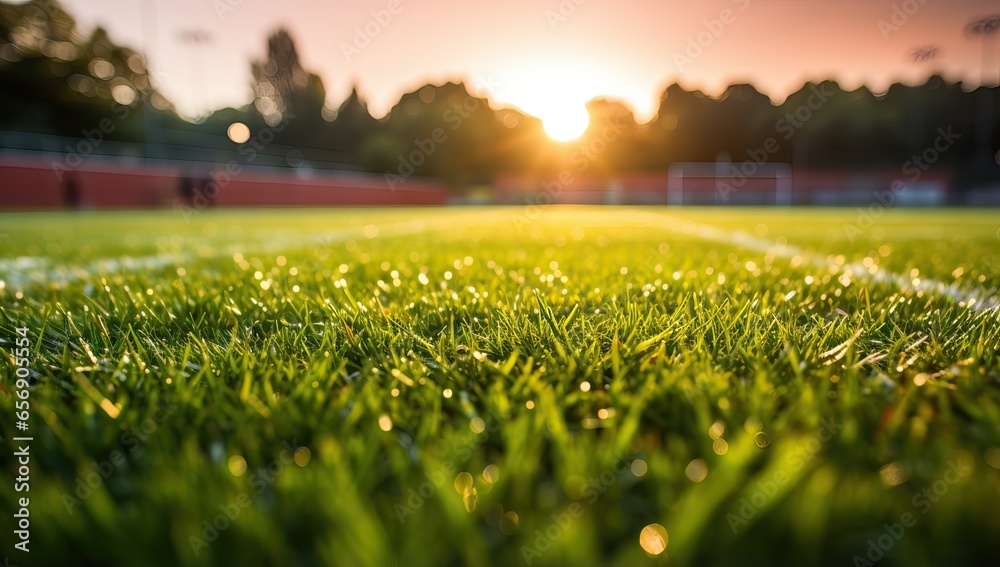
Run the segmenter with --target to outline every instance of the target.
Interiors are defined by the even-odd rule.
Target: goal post
[[[668,171],[667,203],[672,206],[695,205],[772,205],[785,208],[792,204],[791,168],[788,163],[770,163],[717,161],[713,162],[686,162],[672,164]]]

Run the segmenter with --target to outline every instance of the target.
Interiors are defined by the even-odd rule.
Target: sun
[[[542,121],[544,129],[548,136],[557,141],[564,142],[573,140],[581,136],[586,130],[589,125],[589,116],[584,107],[570,104],[556,105],[538,114]]]
[[[593,69],[585,62],[577,63],[570,59],[561,59],[557,61],[520,62],[497,74],[496,89],[490,89],[489,96],[502,104],[511,104],[526,113],[540,119],[547,135],[554,140],[561,142],[571,141],[581,136],[588,129],[590,118],[586,106],[587,101],[601,93],[603,85],[594,75]]]

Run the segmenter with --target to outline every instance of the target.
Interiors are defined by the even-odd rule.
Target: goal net
[[[668,205],[763,205],[790,206],[792,202],[790,165],[785,163],[758,163],[753,161],[737,162],[720,161],[716,162],[697,162],[675,163],[668,169]]]

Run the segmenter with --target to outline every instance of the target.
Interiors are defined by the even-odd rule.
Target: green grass
[[[2,448],[0,540],[12,565],[528,565],[667,565],[855,565],[881,537],[888,550],[877,565],[988,564],[1000,533],[1000,315],[990,302],[1000,282],[997,211],[890,211],[852,240],[844,227],[858,216],[851,210],[513,208],[380,210],[206,211],[187,221],[174,213],[0,214],[0,305]],[[13,551],[15,492],[14,343],[22,326],[31,338],[31,553]],[[665,554],[652,557],[639,545],[642,529],[655,522],[670,534]],[[191,543],[222,510],[240,515],[195,554]],[[874,275],[843,272],[855,263],[874,266]]]

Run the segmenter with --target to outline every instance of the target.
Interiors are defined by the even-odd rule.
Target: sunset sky
[[[896,80],[917,81],[933,70],[979,84],[983,41],[964,36],[963,27],[974,18],[1000,11],[997,0],[671,0],[345,0],[62,0],[86,33],[98,24],[105,27],[115,41],[146,51],[161,89],[188,116],[223,106],[246,104],[250,99],[249,60],[263,58],[267,36],[281,25],[287,27],[295,39],[305,68],[323,77],[329,104],[336,107],[355,83],[377,117],[383,115],[403,93],[430,82],[466,79],[495,102],[513,104],[541,116],[554,106],[578,107],[598,94],[626,100],[641,121],[651,118],[663,88],[673,81],[714,94],[730,82],[752,82],[779,101],[807,80],[833,77],[850,89],[864,83],[877,90]],[[942,53],[932,62],[914,63],[909,53],[927,43],[939,46]],[[183,30],[205,31],[211,42],[200,47],[181,40]],[[997,45],[986,59],[991,78],[997,75]],[[897,29],[880,27],[880,20],[892,24],[895,4]],[[366,25],[375,37],[357,38]],[[381,11],[385,26],[377,23],[372,13]],[[387,10],[398,3],[395,15]]]

